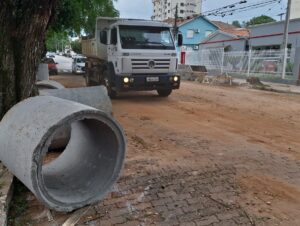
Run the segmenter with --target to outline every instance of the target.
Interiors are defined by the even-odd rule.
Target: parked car
[[[55,66],[59,63],[57,63],[52,59],[54,58],[52,58],[47,57],[43,59],[42,62],[43,63],[44,63],[48,64],[48,68],[50,76],[51,75],[57,75],[58,73],[57,66]]]
[[[86,57],[80,56],[76,56],[73,58],[72,67],[72,71],[74,74],[78,74],[85,73],[85,67]]]
[[[51,58],[55,58],[55,53],[51,52],[48,52],[46,55],[46,57]]]

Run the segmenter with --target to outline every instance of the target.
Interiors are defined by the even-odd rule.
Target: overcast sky
[[[152,0],[118,0],[115,3],[116,8],[120,11],[120,17],[125,18],[131,18],[150,19],[152,12]],[[217,20],[221,20],[225,22],[232,22],[233,20],[246,21],[250,19],[255,16],[258,16],[264,14],[272,17],[279,21],[280,17],[277,15],[285,10],[287,2],[287,0],[281,0],[281,3],[276,3],[270,6],[265,7],[253,10],[246,12],[235,14],[231,16],[221,17],[209,17],[212,19]],[[221,7],[230,4],[235,3],[240,1],[238,0],[203,0],[203,4],[202,9],[203,12]],[[247,0],[249,5],[250,4],[259,2],[263,2],[263,0]]]

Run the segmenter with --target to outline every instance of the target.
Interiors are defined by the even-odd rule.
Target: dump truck
[[[178,61],[175,40],[177,41],[177,46],[181,46],[182,42],[182,35],[179,33],[175,39],[174,37],[171,26],[165,23],[156,21],[99,17],[96,22],[96,30],[94,39],[82,40],[82,52],[87,57],[85,67],[85,75],[87,86],[100,85],[105,85],[111,98],[116,97],[119,92],[130,91],[134,91],[157,90],[159,96],[166,97],[170,95],[173,89],[179,89],[180,85],[180,77],[177,73]]]

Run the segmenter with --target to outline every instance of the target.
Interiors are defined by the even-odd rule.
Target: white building
[[[186,18],[195,15],[200,15],[201,13],[202,4],[202,0],[152,0],[153,6],[153,14],[152,19],[161,21],[165,20],[169,18],[173,18],[175,17],[175,13],[176,5],[178,5],[178,17]]]
[[[300,0],[292,0],[291,3],[291,14],[290,19],[293,19],[300,18]]]

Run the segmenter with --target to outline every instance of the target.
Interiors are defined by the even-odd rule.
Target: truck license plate
[[[159,82],[159,77],[147,77],[146,80],[148,82]]]

